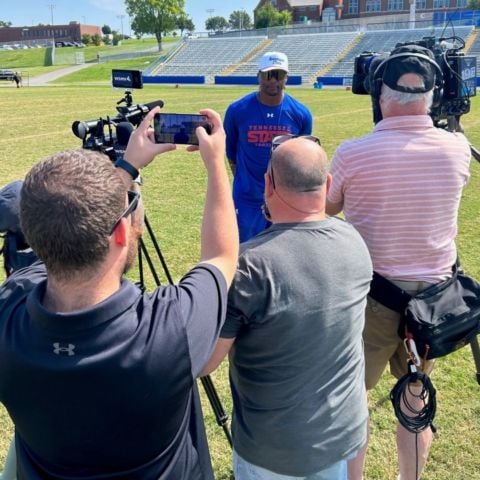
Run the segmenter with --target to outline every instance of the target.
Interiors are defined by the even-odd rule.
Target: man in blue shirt
[[[258,74],[259,90],[249,94],[231,104],[226,111],[224,126],[226,133],[226,153],[234,176],[233,187],[233,194],[241,243],[262,231],[269,225],[262,213],[263,195],[265,183],[264,179],[270,155],[271,141],[273,137],[286,134],[303,135],[312,133],[312,115],[305,106],[284,92],[288,71],[288,60],[285,54],[278,52],[268,52],[261,57]]]

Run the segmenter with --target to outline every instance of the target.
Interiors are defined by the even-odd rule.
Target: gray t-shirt
[[[328,218],[323,221],[294,224],[277,224],[242,245],[238,270],[229,293],[227,320],[220,335],[225,338],[237,337],[230,353],[230,376],[234,407],[232,428],[235,448],[239,455],[249,462],[284,475],[305,476],[323,469],[351,455],[365,443],[368,416],[364,383],[363,335],[365,300],[372,274],[372,266],[366,246],[360,236],[352,226],[336,218]]]

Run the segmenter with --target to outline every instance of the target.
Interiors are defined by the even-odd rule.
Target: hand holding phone
[[[195,132],[197,127],[203,126],[209,135],[213,131],[206,115],[166,113],[162,113],[155,114],[154,121],[154,137],[156,143],[168,143],[192,145],[198,145],[198,139]]]

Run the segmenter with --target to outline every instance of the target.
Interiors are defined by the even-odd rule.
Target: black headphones
[[[375,67],[373,71],[371,70],[368,79],[368,90],[374,99],[378,100],[380,96],[383,83],[383,77],[387,66],[390,61],[400,58],[415,57],[431,65],[435,68],[435,82],[433,90],[433,94],[432,107],[436,107],[440,104],[443,94],[443,73],[436,61],[425,54],[413,52],[403,52],[401,53],[394,53],[380,62],[378,66],[372,65],[372,67]]]

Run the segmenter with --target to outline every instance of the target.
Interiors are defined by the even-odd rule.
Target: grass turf
[[[105,86],[85,86],[73,84],[71,86],[16,88],[0,88],[1,127],[0,132],[0,185],[22,177],[37,160],[59,150],[78,147],[82,144],[71,132],[71,123],[76,120],[88,120],[115,114],[115,104],[123,95],[122,91]],[[199,233],[206,181],[205,173],[198,153],[188,153],[181,147],[176,151],[158,157],[144,172],[145,185],[143,191],[148,216],[173,277],[178,280],[199,258]],[[436,421],[438,433],[422,480],[480,480],[480,387],[476,382],[472,356],[468,347],[445,358],[439,360],[433,376],[433,382],[437,389],[438,407]],[[330,158],[341,141],[367,133],[371,128],[371,111],[369,97],[356,96],[344,90],[317,90],[304,88],[292,89],[288,91],[309,107],[314,117],[314,134],[320,137]],[[386,373],[370,397],[372,433],[367,461],[366,478],[370,480],[393,480],[397,474],[394,440],[395,421],[388,397],[393,381]],[[158,99],[164,100],[166,112],[193,113],[204,107],[212,108],[223,114],[228,104],[252,89],[236,87],[197,87],[149,86],[140,91],[134,91],[134,101],[142,103]],[[472,178],[463,195],[460,215],[458,243],[462,261],[467,272],[480,279],[479,195],[480,165],[472,159]],[[223,431],[217,426],[208,401],[204,401],[204,413],[217,480],[229,479],[231,456]],[[471,113],[461,118],[471,144],[480,146],[480,99],[473,98]],[[231,410],[226,363],[212,377],[226,410]],[[11,423],[6,412],[0,406],[0,462],[4,459],[12,431]],[[108,81],[103,71],[98,79]],[[74,83],[85,79],[72,77]],[[149,286],[154,287],[150,278]]]

